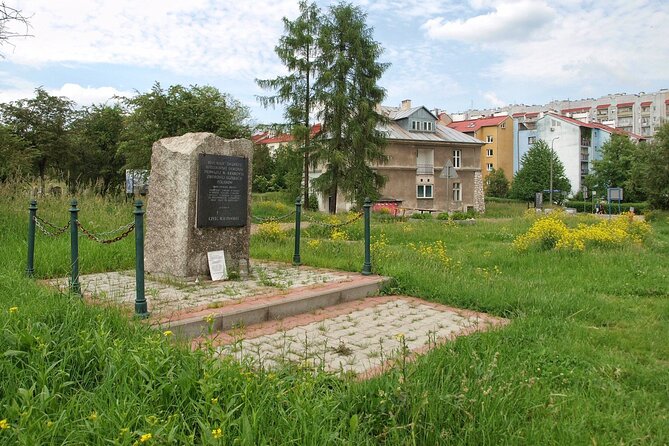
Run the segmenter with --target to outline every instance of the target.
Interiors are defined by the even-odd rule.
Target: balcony
[[[618,111],[617,115],[619,118],[622,117],[632,117],[633,113],[631,108],[619,108]]]
[[[590,139],[586,139],[582,138],[581,141],[581,146],[584,147],[590,147],[591,143],[591,141]]]
[[[434,165],[432,164],[417,164],[417,170],[416,174],[419,175],[433,175],[434,173]]]
[[[582,162],[588,162],[589,160],[589,155],[587,154],[581,154],[581,157],[580,158]]]

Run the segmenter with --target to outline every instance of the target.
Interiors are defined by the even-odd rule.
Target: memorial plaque
[[[233,227],[246,226],[248,214],[248,159],[243,157],[220,155],[200,154],[199,159],[197,187],[197,228],[212,227]]]

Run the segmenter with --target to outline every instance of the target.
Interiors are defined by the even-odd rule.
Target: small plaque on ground
[[[248,216],[248,160],[243,157],[201,154],[199,158],[197,201],[197,227],[225,227],[246,226]]]
[[[224,251],[211,251],[207,253],[208,257],[209,268],[212,281],[224,280],[228,278],[227,274],[227,270],[225,260]]]

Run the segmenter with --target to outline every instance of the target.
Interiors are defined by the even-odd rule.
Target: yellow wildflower
[[[98,417],[98,416],[95,410],[89,415],[88,419],[91,421],[96,421]]]
[[[10,307],[9,310],[8,310],[10,314],[12,314],[18,312],[18,307],[14,306],[15,307]]]
[[[7,421],[7,419],[3,419],[1,420],[0,421],[0,428],[1,430],[8,429],[10,428],[10,424]]]
[[[218,402],[218,398],[212,398],[211,400],[211,404],[217,404]]]
[[[152,438],[152,434],[150,433],[145,434],[141,435],[140,440],[141,443],[143,443],[151,439]]]
[[[221,428],[217,428],[212,430],[212,436],[215,438],[213,439],[218,439],[222,436],[222,432]]]
[[[209,324],[212,324],[214,321],[214,315],[212,314],[208,314],[210,315],[205,316],[203,320]]]
[[[173,335],[173,332],[171,330],[167,330],[163,332],[163,334],[165,337],[169,337]]]
[[[53,426],[54,423],[53,422],[49,420],[49,422],[48,420],[46,424],[47,428],[48,428],[52,426]]]

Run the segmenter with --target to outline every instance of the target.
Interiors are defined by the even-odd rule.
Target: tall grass
[[[469,227],[437,221],[373,222],[373,263],[375,271],[396,278],[388,292],[410,294],[449,305],[483,311],[513,319],[505,329],[461,338],[369,382],[358,382],[294,367],[269,372],[258,371],[232,361],[215,359],[211,348],[195,352],[139,322],[125,319],[116,309],[85,306],[78,298],[60,294],[24,277],[27,198],[3,198],[0,210],[0,377],[0,444],[381,444],[666,444],[669,440],[669,345],[669,223],[664,215],[653,221],[654,235],[646,245],[571,253],[533,250],[523,253],[514,250],[512,240],[531,226],[522,218],[480,221]],[[363,265],[362,222],[338,228],[343,236],[317,224],[303,235],[302,262],[311,265],[358,271]],[[86,196],[80,199],[80,221],[100,232],[128,223],[132,215],[132,204]],[[130,239],[107,247],[81,240],[82,273],[133,267],[133,251]],[[36,272],[39,278],[68,275],[69,254],[68,237],[53,239],[37,235]],[[252,239],[253,256],[290,261],[294,242],[288,238]],[[67,198],[39,200],[39,216],[59,224],[67,222]]]

